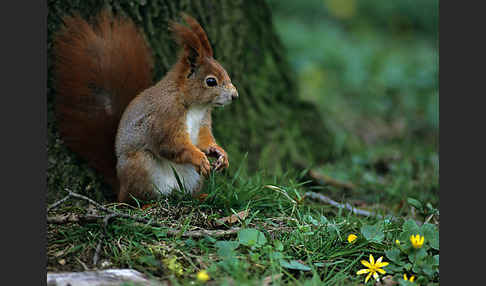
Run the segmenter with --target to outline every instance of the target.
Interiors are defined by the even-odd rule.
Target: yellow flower
[[[403,277],[404,280],[411,282],[413,282],[415,278],[415,276],[413,275],[408,279],[406,274],[404,274]]]
[[[357,236],[353,234],[350,234],[347,239],[349,243],[353,243],[357,238]]]
[[[397,240],[395,240],[396,245],[400,246],[400,242],[397,238]]]
[[[378,273],[383,274],[387,272],[381,268],[386,266],[390,263],[386,262],[382,262],[383,257],[380,257],[375,263],[374,257],[370,254],[369,258],[369,262],[365,260],[360,261],[368,269],[363,269],[359,270],[356,274],[359,275],[368,273],[368,274],[365,279],[365,283],[366,283],[372,275],[375,280],[378,280],[379,276]]]
[[[196,276],[198,281],[204,282],[208,281],[210,278],[210,277],[205,270],[202,270],[198,272]]]
[[[177,275],[179,275],[179,276],[183,274],[183,266],[179,263],[177,261],[177,257],[173,256],[172,257],[164,259],[163,261],[167,268]]]
[[[422,246],[424,242],[424,236],[420,236],[419,234],[415,235],[417,236],[411,235],[410,240],[412,244],[413,247],[417,249],[422,247]]]

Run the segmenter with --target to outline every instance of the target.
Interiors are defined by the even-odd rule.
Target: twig
[[[58,206],[62,203],[64,202],[71,197],[71,194],[68,194],[67,196],[60,200],[54,203],[50,206],[47,208],[47,212],[48,212],[52,209],[56,208]]]
[[[204,229],[192,231],[187,231],[181,234],[179,229],[167,229],[167,235],[175,236],[176,235],[180,235],[184,237],[201,237],[206,235],[209,236],[223,236],[236,233],[239,231],[239,228],[234,228],[227,230],[204,230]],[[123,213],[119,213],[104,207],[98,203],[89,198],[79,194],[67,190],[71,196],[88,201],[89,202],[102,210],[123,218],[128,218],[136,221],[142,223],[157,227],[165,227],[164,225],[141,217],[129,215]]]
[[[348,203],[345,204],[339,203],[333,200],[328,197],[318,193],[312,192],[306,192],[304,196],[307,197],[318,200],[322,202],[327,203],[338,208],[345,209],[349,210],[350,211],[355,214],[360,215],[371,217],[375,217],[379,219],[385,218],[381,215],[373,212],[365,211],[367,210],[358,209],[354,207]],[[395,221],[399,219],[399,218],[392,215],[388,215],[387,217],[391,220]],[[414,220],[418,226],[422,226],[422,222],[418,220],[414,219]]]
[[[327,184],[340,188],[348,189],[352,190],[356,189],[356,185],[350,182],[346,182],[337,180],[325,174],[317,173],[317,172],[313,170],[309,170],[308,173],[309,177],[313,179],[314,181],[320,185],[327,185]]]
[[[153,222],[144,218],[140,217],[117,212],[107,208],[87,197],[73,192],[68,189],[66,189],[72,197],[73,197],[87,201],[93,205],[101,210],[102,210],[111,214],[115,214],[120,217],[125,218],[131,219],[136,221],[158,227],[162,227],[165,226],[159,223]]]
[[[52,224],[63,224],[73,222],[93,222],[99,219],[104,218],[104,216],[90,215],[79,215],[72,213],[68,214],[59,216],[53,216],[47,217],[47,223]]]
[[[207,236],[216,237],[229,235],[236,234],[240,229],[239,227],[235,227],[227,230],[207,230],[203,229],[199,230],[189,231],[184,232],[181,236],[184,237],[200,237]],[[169,235],[178,235],[180,234],[180,230],[169,229],[167,233]]]
[[[87,201],[96,207],[111,214],[107,216],[97,216],[97,218],[104,217],[104,222],[114,217],[118,217],[127,218],[143,224],[150,225],[156,227],[166,227],[166,225],[145,218],[139,217],[117,212],[107,208],[87,197],[73,192],[68,189],[65,190],[69,192],[69,196]],[[209,236],[216,237],[220,236],[231,235],[237,233],[240,229],[239,227],[235,227],[227,230],[207,230],[203,229],[190,231],[186,231],[181,234],[181,230],[172,228],[167,229],[167,235],[172,236],[180,235],[183,237],[198,237]],[[54,223],[60,223],[69,222],[69,219],[55,221]],[[48,217],[48,222],[52,222],[54,221],[51,217],[50,221]],[[107,223],[105,223],[105,233]]]
[[[82,261],[77,257],[74,258],[79,262],[77,263],[80,263],[85,271],[89,271],[89,269],[83,261]]]
[[[95,251],[93,258],[93,265],[96,267],[99,257],[99,253],[101,249],[101,247],[102,241],[104,237],[104,233],[101,238],[99,240],[96,248]]]
[[[70,196],[74,197],[87,201],[92,204],[96,206],[98,208],[104,211],[110,212],[111,213],[115,213],[115,212],[107,208],[106,208],[100,204],[91,199],[87,197],[73,192],[68,189],[64,189],[69,193]]]
[[[436,218],[437,216],[438,218],[438,214],[432,213],[434,214],[430,214],[426,219],[424,222],[424,224],[427,223],[429,223],[432,218],[434,218],[434,222],[437,226],[439,224]]]
[[[117,214],[119,213],[113,213],[109,215],[108,215],[103,218],[103,227],[104,231],[101,236],[97,245],[94,256],[93,257],[93,264],[96,268],[97,263],[99,259],[99,253],[101,249],[102,242],[108,232],[107,228],[109,220],[119,215]]]
[[[378,214],[367,211],[366,210],[358,209],[354,207],[348,203],[345,204],[339,203],[335,201],[328,197],[318,193],[312,192],[306,192],[304,197],[308,197],[331,205],[341,209],[346,209],[357,215],[369,216],[373,216],[381,219],[384,217]]]

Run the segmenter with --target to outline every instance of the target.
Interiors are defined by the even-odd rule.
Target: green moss
[[[114,13],[129,16],[142,30],[153,51],[156,62],[154,80],[160,79],[175,61],[176,46],[167,30],[168,19],[177,19],[180,11],[185,11],[197,18],[205,29],[213,46],[215,57],[226,68],[239,91],[240,99],[230,106],[214,112],[213,127],[216,139],[229,153],[231,165],[237,167],[247,152],[249,171],[264,168],[270,172],[279,173],[298,160],[313,162],[327,158],[330,154],[325,151],[326,142],[331,142],[318,113],[313,106],[302,102],[297,96],[295,77],[287,63],[284,50],[276,34],[269,9],[264,1],[127,1],[91,1],[48,1],[48,130],[48,201],[52,197],[58,197],[59,191],[67,187],[82,193],[88,185],[94,190],[107,190],[100,182],[100,178],[80,159],[65,148],[58,137],[53,109],[55,92],[52,88],[52,39],[55,32],[59,29],[64,15],[76,12],[87,18],[94,15],[104,7],[111,9]]]

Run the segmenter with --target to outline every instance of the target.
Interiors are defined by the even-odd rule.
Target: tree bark
[[[168,31],[167,24],[169,19],[179,19],[179,12],[184,11],[198,19],[206,31],[214,50],[214,56],[227,70],[240,95],[239,101],[213,113],[213,128],[216,140],[228,152],[231,166],[230,171],[235,171],[241,163],[248,164],[249,172],[263,169],[267,172],[279,173],[293,166],[294,162],[305,160],[309,164],[328,158],[330,137],[324,126],[319,114],[313,106],[298,99],[295,77],[287,62],[284,49],[277,36],[273,25],[271,12],[265,1],[247,0],[184,0],[94,1],[49,1],[48,6],[48,185],[48,192],[61,190],[68,187],[74,191],[83,192],[86,187],[98,189],[101,185],[99,176],[78,157],[65,148],[58,136],[53,105],[55,98],[52,73],[52,38],[61,25],[63,16],[76,12],[88,19],[104,7],[108,7],[116,14],[122,14],[132,18],[144,33],[153,51],[155,59],[155,81],[160,79],[175,61],[177,48]],[[48,201],[53,201],[54,197],[48,194]]]

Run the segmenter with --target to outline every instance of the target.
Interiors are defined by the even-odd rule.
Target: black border
[[[41,192],[40,204],[41,206],[40,210],[41,214],[40,217],[41,221],[40,225],[41,227],[40,252],[40,260],[41,281],[42,285],[47,285],[47,271],[46,273],[47,265],[47,223],[46,219],[47,213],[46,205],[47,197],[47,181],[46,177],[47,171],[47,12],[47,1],[41,1],[41,11],[40,15],[41,21],[41,49],[42,53],[41,60],[41,73],[40,82],[42,94],[40,105],[41,105],[41,145],[41,161],[40,165],[42,182],[42,186],[43,192]]]
[[[1,189],[2,193],[2,258],[1,285],[47,285],[46,264],[46,196],[47,184],[46,180],[47,162],[47,103],[46,99],[47,83],[47,1],[41,1],[40,5],[29,5],[24,1],[8,1],[3,3],[0,24],[2,39],[2,65],[4,73],[1,81],[2,109],[0,117],[2,128],[2,145],[3,161]]]

